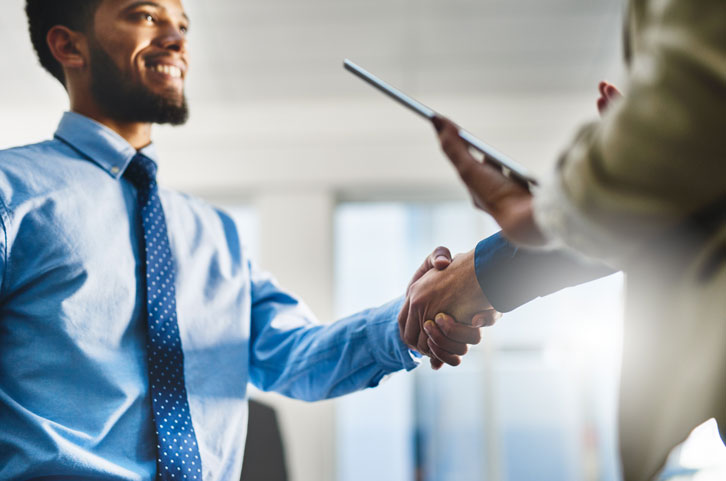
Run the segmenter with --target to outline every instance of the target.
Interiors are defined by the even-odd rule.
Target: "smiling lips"
[[[150,70],[167,75],[173,78],[182,78],[182,72],[181,68],[173,65],[161,64],[150,65]]]

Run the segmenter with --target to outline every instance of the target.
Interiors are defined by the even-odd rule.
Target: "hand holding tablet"
[[[484,154],[486,162],[498,167],[504,175],[508,177],[529,189],[538,184],[536,179],[523,167],[502,153],[475,137],[464,129],[459,129],[458,134],[469,146]],[[434,110],[421,103],[347,59],[344,62],[344,68],[367,82],[385,94],[421,116],[431,121],[438,115]]]

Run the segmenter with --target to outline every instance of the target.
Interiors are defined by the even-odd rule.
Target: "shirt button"
[[[115,166],[113,166],[110,170],[112,174],[116,174],[119,173],[120,170],[119,167]]]

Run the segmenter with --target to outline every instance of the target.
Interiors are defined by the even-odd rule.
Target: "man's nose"
[[[168,25],[160,34],[157,40],[158,43],[162,48],[182,53],[186,52],[187,44],[187,40],[185,35],[181,28],[172,25]]]

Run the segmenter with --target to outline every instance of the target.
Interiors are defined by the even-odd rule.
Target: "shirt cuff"
[[[409,372],[420,364],[420,354],[410,349],[401,339],[398,324],[398,316],[404,302],[404,298],[399,298],[370,311],[366,317],[367,321],[366,329],[369,348],[375,360],[388,373],[404,369]]]
[[[545,251],[520,248],[510,242],[499,233],[479,242],[475,251],[475,270],[480,287],[493,307],[500,312],[509,312],[534,299],[548,295],[564,288],[593,280],[614,273],[613,269],[598,263],[588,262],[573,256],[568,251]]]

